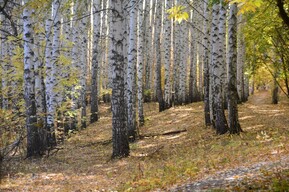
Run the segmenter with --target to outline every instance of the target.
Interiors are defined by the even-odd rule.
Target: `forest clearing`
[[[276,165],[267,170],[266,166],[260,166],[260,170],[253,170],[253,173],[238,176],[241,172],[237,172],[231,183],[227,182],[214,186],[218,189],[240,191],[251,190],[288,191],[289,174],[289,101],[283,96],[278,105],[272,105],[268,91],[261,91],[249,98],[248,102],[239,106],[240,112],[240,122],[244,132],[239,135],[226,135],[216,136],[215,131],[203,124],[203,106],[201,102],[175,107],[160,113],[156,103],[145,104],[146,123],[140,130],[141,139],[131,144],[131,156],[118,160],[111,160],[111,118],[108,105],[101,105],[101,114],[104,114],[97,123],[92,124],[86,129],[72,135],[63,145],[59,146],[60,150],[51,156],[39,159],[25,160],[13,159],[5,164],[6,175],[0,186],[0,191],[169,191],[175,189],[178,185],[182,189],[183,184],[192,182],[222,171],[240,168],[241,166],[248,167],[257,163],[276,162]],[[213,189],[209,182],[202,187],[205,189]],[[181,131],[169,134],[164,134],[172,131]]]

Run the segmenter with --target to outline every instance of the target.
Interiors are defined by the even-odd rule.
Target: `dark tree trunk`
[[[165,110],[165,103],[163,97],[162,89],[161,84],[161,42],[160,38],[161,38],[160,34],[161,30],[159,29],[157,30],[156,31],[156,42],[155,40],[156,46],[156,55],[157,59],[156,68],[156,92],[157,100],[159,104],[159,110],[160,112]],[[161,12],[162,8],[162,1],[160,0],[158,0],[157,5],[157,14],[159,14],[156,18],[156,26],[161,27],[161,20],[162,16]]]
[[[238,134],[242,131],[239,123],[238,116],[238,105],[237,107],[238,102],[237,81],[237,27],[237,4],[232,4],[230,8],[229,18],[228,29],[228,40],[229,38],[228,45],[228,92],[227,96],[228,100],[228,108],[229,130],[230,134]]]

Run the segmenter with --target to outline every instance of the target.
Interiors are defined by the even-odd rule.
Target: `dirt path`
[[[255,105],[259,105],[270,104],[271,99],[270,96],[270,92],[268,91],[262,90],[264,91],[260,91],[251,96],[250,97],[248,103]]]
[[[268,176],[268,173],[273,173],[273,177],[276,176],[276,171],[278,174],[285,170],[288,172],[289,168],[289,156],[280,156],[277,160],[260,162],[250,165],[242,166],[224,171],[220,171],[215,174],[206,176],[201,179],[188,184],[176,187],[169,191],[175,192],[184,191],[182,192],[197,191],[219,190],[230,191],[247,191],[249,190],[254,191],[254,188],[252,188],[254,181],[258,180],[258,184],[259,183],[273,182],[272,174]],[[271,102],[270,91],[261,91],[250,97],[247,103],[243,104],[242,108],[244,107],[250,110],[252,114],[257,113],[262,114],[268,118],[263,121],[264,124],[267,124],[264,121],[274,121],[275,118],[283,115],[283,108],[287,106],[288,107],[287,101],[285,102],[285,106],[279,105],[272,105]],[[287,126],[288,119],[284,119],[284,125]],[[256,125],[253,129],[260,127],[262,128],[262,125]],[[289,176],[285,179],[289,182]],[[246,117],[240,118],[244,120],[247,118]],[[282,122],[282,118],[277,120]],[[245,129],[246,131],[251,129],[251,126],[250,129]]]
[[[192,183],[177,187],[169,191],[174,192],[206,191],[209,190],[218,189],[228,191],[244,191],[252,189],[254,185],[254,180],[258,180],[258,183],[263,182],[263,183],[268,182],[268,179],[270,180],[273,178],[269,178],[268,172],[269,173],[281,173],[281,171],[288,170],[289,166],[289,157],[281,157],[280,160],[275,161],[261,162],[254,164],[250,166],[243,166],[230,170],[217,172],[216,174],[208,176],[200,180],[196,181]],[[270,177],[275,176],[274,174],[270,176]]]

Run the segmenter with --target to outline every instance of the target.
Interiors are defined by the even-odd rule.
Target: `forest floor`
[[[111,140],[111,114],[109,105],[101,105],[101,117],[99,121],[91,125],[86,129],[70,135],[63,145],[59,146],[60,150],[40,159],[26,159],[15,157],[8,161],[4,161],[4,168],[5,175],[0,184],[0,191],[108,191],[190,191],[203,190],[224,191],[228,190],[241,191],[269,190],[274,191],[289,191],[289,102],[285,97],[281,97],[281,102],[277,105],[270,104],[270,92],[262,91],[250,97],[248,102],[239,105],[239,115],[242,128],[244,132],[239,135],[216,135],[214,130],[204,125],[203,105],[201,102],[172,108],[161,113],[157,111],[158,107],[156,103],[145,104],[145,125],[139,129],[141,137],[137,142],[130,144],[131,156],[118,160],[111,160],[112,145]]]

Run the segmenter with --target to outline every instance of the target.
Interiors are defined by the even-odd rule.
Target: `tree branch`
[[[289,29],[289,17],[286,12],[284,8],[284,0],[276,0],[277,2],[277,6],[279,10],[279,14],[282,19],[284,22],[288,27]]]

